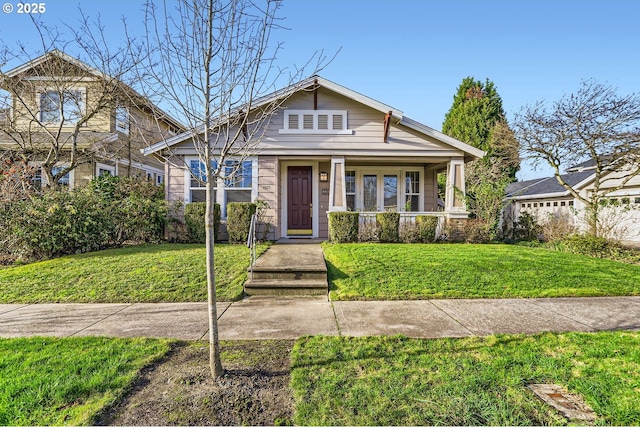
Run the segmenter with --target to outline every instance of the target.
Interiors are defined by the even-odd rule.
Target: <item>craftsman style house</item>
[[[156,158],[142,155],[140,149],[159,139],[166,138],[184,131],[184,127],[114,76],[110,76],[60,51],[55,50],[0,74],[0,92],[3,104],[0,113],[0,150],[5,154],[14,152],[12,160],[27,162],[32,172],[31,180],[38,186],[47,184],[50,177],[55,177],[59,185],[73,187],[86,184],[94,177],[107,174],[139,177],[161,184],[164,180],[164,164]]]
[[[423,213],[453,220],[468,218],[464,201],[465,181],[464,168],[466,162],[482,157],[485,153],[407,117],[400,111],[321,77],[314,76],[292,87],[263,98],[253,106],[255,111],[277,98],[287,97],[273,117],[252,156],[243,159],[239,166],[233,159],[227,160],[230,168],[238,171],[233,179],[218,179],[215,198],[221,206],[222,218],[226,217],[226,204],[233,201],[254,201],[260,199],[269,205],[265,218],[271,225],[273,239],[284,237],[328,237],[328,212],[352,210],[361,212],[361,218],[379,211],[397,211],[407,219]],[[170,158],[165,165],[166,199],[187,203],[204,200],[204,187],[198,179],[202,166],[193,145],[192,134],[187,132],[154,144],[143,151],[145,155],[160,154]],[[438,196],[438,173],[446,174],[446,193],[443,199]]]

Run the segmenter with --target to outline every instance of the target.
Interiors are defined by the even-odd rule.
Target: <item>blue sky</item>
[[[275,31],[271,40],[285,43],[277,63],[284,67],[303,64],[313,52],[321,50],[330,55],[340,50],[338,56],[321,73],[324,77],[392,106],[414,119],[440,130],[456,89],[465,76],[483,80],[487,78],[494,82],[501,97],[509,120],[523,106],[539,100],[553,101],[576,90],[581,80],[592,78],[616,86],[620,95],[640,91],[640,2],[613,0],[590,1],[544,0],[526,1],[326,0],[285,0],[279,14],[288,30]],[[125,16],[131,31],[140,27],[142,0],[45,0],[46,12],[39,17],[48,24],[62,28],[78,21],[78,5],[91,16],[100,14],[109,36],[116,44],[123,40],[120,18]],[[16,14],[17,0],[8,0],[14,9],[12,13],[0,13],[0,40],[9,45],[18,41],[37,45],[28,16]],[[525,163],[518,178],[526,179],[549,174],[549,168],[534,170]]]

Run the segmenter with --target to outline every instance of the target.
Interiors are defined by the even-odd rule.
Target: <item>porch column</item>
[[[345,159],[341,156],[332,156],[331,163],[329,205],[328,211],[346,211],[346,198],[345,175]]]
[[[452,158],[447,165],[446,186],[445,207],[445,211],[448,215],[453,214],[457,214],[454,216],[461,216],[461,213],[466,218],[468,214],[466,210],[466,203],[465,199],[466,195],[465,189],[464,160],[463,158]]]

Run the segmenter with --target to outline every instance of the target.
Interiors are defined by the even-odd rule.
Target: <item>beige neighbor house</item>
[[[381,211],[398,211],[405,220],[420,215],[431,215],[450,220],[462,220],[468,217],[464,201],[465,179],[464,171],[465,163],[483,156],[483,152],[407,117],[400,111],[321,77],[314,76],[292,87],[263,98],[255,106],[256,110],[284,94],[288,96],[271,120],[253,156],[244,160],[238,176],[231,180],[218,180],[215,200],[221,205],[223,221],[226,216],[226,204],[232,201],[265,201],[269,207],[265,216],[271,225],[272,239],[287,237],[328,238],[328,211],[359,211],[364,218]],[[201,165],[188,132],[142,150],[146,155],[161,154],[171,156],[165,165],[166,184],[166,199],[187,203],[204,200],[204,187],[193,176],[197,176]],[[446,196],[443,201],[438,198],[437,173],[446,173]]]
[[[552,217],[563,219],[583,232],[587,227],[584,214],[584,204],[560,185],[555,176],[511,183],[506,190],[508,203],[503,213],[503,220],[517,222],[521,214],[525,212],[533,216],[540,224]],[[635,176],[621,188],[617,189],[622,181],[622,172],[612,172],[605,176],[599,191],[602,195],[600,219],[601,230],[608,236],[634,245],[640,245],[640,175]],[[565,170],[567,171],[561,177],[584,197],[588,197],[593,190],[593,184],[595,176],[593,161],[588,161]]]
[[[58,171],[63,173],[73,159],[78,164],[60,179],[59,184],[72,188],[87,184],[92,178],[103,175],[137,176],[154,182],[159,185],[164,182],[164,164],[156,158],[142,155],[140,149],[161,138],[172,136],[184,131],[183,125],[163,112],[148,100],[120,81],[56,49],[0,75],[0,92],[5,105],[0,118],[0,150],[5,149],[28,153],[29,165],[32,169],[32,179],[36,185],[45,185],[48,179],[42,167],[53,147],[57,152],[57,162],[52,169],[54,177]]]

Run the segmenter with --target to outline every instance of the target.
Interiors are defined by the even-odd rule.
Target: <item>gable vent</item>
[[[319,115],[318,116],[318,129],[321,130],[327,130],[328,128],[328,126],[329,116],[325,114],[321,114]]]
[[[343,130],[344,128],[344,124],[343,120],[344,116],[342,115],[338,115],[334,114],[333,117],[332,129],[335,130]]]
[[[303,129],[306,130],[313,130],[314,128],[314,124],[313,115],[311,114],[304,114],[303,117]]]
[[[279,130],[279,134],[353,134],[353,130],[347,128],[347,110],[284,110],[284,128]]]
[[[297,115],[289,115],[288,118],[288,129],[298,129],[299,127],[299,116]]]

